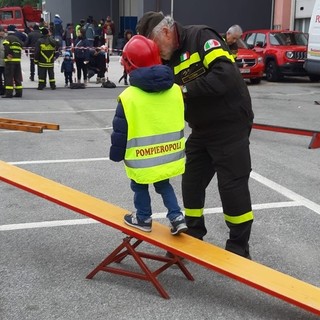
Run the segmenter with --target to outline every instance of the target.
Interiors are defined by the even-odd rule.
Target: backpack
[[[102,83],[101,87],[104,88],[116,88],[116,84],[108,79],[103,83]]]
[[[75,82],[71,84],[70,85],[70,89],[85,89],[86,87],[84,83],[79,83]]]

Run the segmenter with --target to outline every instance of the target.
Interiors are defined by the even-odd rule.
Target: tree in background
[[[38,7],[36,6],[40,4],[40,1],[38,0],[0,0],[0,7],[11,6],[18,6],[31,5],[33,7]]]

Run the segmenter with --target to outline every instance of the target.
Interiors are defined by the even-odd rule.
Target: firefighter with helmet
[[[123,160],[128,178],[132,180],[130,185],[134,195],[134,205],[136,209],[134,213],[125,215],[124,222],[133,227],[149,233],[152,228],[152,215],[150,194],[148,190],[149,184],[153,184],[156,192],[161,195],[164,204],[167,209],[167,216],[171,225],[171,234],[176,235],[187,230],[185,219],[178,204],[176,196],[169,179],[182,174],[185,168],[184,135],[184,106],[182,94],[178,85],[174,84],[173,72],[168,66],[162,65],[157,45],[152,41],[140,35],[131,38],[123,49],[122,60],[123,65],[130,77],[130,86],[120,94],[115,116],[113,122],[113,131],[111,138],[110,160],[118,162]]]

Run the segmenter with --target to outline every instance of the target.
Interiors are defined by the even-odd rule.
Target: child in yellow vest
[[[131,181],[131,188],[134,193],[134,203],[136,212],[124,216],[124,223],[149,233],[152,228],[152,215],[150,194],[148,190],[149,184],[153,184],[156,192],[160,194],[167,209],[167,217],[171,224],[171,234],[175,235],[187,230],[185,219],[178,204],[176,195],[168,179],[183,174],[185,166],[184,110],[183,98],[180,87],[174,83],[174,77],[172,71],[169,67],[162,65],[158,48],[154,42],[138,34],[130,40],[123,49],[122,60],[123,65],[130,77],[130,86],[120,94],[115,116],[113,122],[113,131],[111,139],[110,159],[117,162],[124,160],[126,172]]]

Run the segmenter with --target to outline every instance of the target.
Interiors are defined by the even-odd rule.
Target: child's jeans
[[[149,185],[136,183],[135,181],[131,180],[131,188],[134,193],[134,205],[136,209],[136,214],[138,218],[144,221],[151,217],[152,213],[151,204],[151,200],[150,195],[148,189]],[[174,191],[168,179],[160,181],[153,184],[157,193],[161,195],[164,204],[168,211],[167,214],[167,218],[171,221],[182,214],[181,209],[178,204],[176,196]]]

